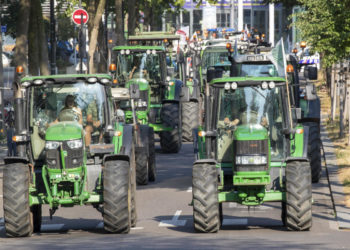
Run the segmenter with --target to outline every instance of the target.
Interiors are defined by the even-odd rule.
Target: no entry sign
[[[80,25],[81,23],[81,15],[83,15],[83,23],[86,24],[88,22],[89,16],[86,10],[82,9],[78,9],[74,11],[72,15],[72,19],[75,24]]]

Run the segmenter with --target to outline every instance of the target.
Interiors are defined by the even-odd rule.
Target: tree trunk
[[[28,30],[29,16],[30,4],[30,0],[20,0],[19,3],[18,18],[19,16],[16,27],[16,43],[15,48],[16,46],[14,57],[15,66],[22,66],[25,73],[27,70],[27,52]],[[15,72],[15,78],[14,76],[15,81],[14,88],[14,94],[15,98],[16,98],[20,97],[21,93],[20,89],[17,84],[19,83],[17,78],[17,74]]]
[[[98,72],[107,72],[107,63],[108,65],[107,59],[108,55],[107,54],[106,42],[105,29],[104,24],[101,22],[100,24],[98,36],[98,50],[100,57],[100,59],[98,63]]]
[[[28,70],[30,75],[39,75],[39,47],[37,31],[38,26],[37,23],[37,15],[38,17],[37,8],[37,4],[36,0],[31,0],[30,9],[29,25],[28,30]]]
[[[39,54],[39,63],[40,71],[41,75],[49,75],[50,73],[49,65],[48,46],[48,40],[45,31],[44,22],[42,12],[41,0],[35,0],[35,1],[38,8],[37,14],[38,13],[37,21],[38,29],[38,34]]]
[[[89,71],[90,73],[94,73],[96,72],[96,68],[94,64],[94,56],[97,45],[97,42],[100,24],[102,19],[102,15],[104,11],[106,2],[106,0],[100,0],[98,5],[97,10],[95,17],[93,21],[93,27],[91,33],[89,44]]]
[[[125,44],[124,31],[123,12],[123,7],[122,0],[115,0],[115,5],[116,23],[116,45],[123,45]]]
[[[136,5],[136,0],[128,0],[128,35],[135,35],[135,31],[137,19],[138,17],[137,12],[138,14],[138,8]]]
[[[88,32],[89,42],[90,40],[92,31],[94,24],[93,20],[95,19],[96,12],[98,1],[92,0],[88,0],[87,6],[87,10],[89,17],[89,22],[87,24]]]

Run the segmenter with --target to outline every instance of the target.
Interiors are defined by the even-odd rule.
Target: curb
[[[338,229],[350,229],[350,208],[345,206],[345,196],[343,186],[338,177],[338,166],[336,161],[336,157],[333,142],[329,139],[328,134],[325,128],[321,124],[321,139],[323,144],[326,161],[326,169],[328,177],[331,195],[334,206],[336,218],[338,225]]]

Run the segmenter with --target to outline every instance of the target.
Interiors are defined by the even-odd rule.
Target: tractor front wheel
[[[173,128],[171,131],[162,131],[160,134],[160,143],[163,153],[178,153],[180,150],[182,145],[181,126],[181,120],[179,106],[181,105],[178,103],[164,103],[162,107],[161,114],[162,121],[164,126]]]
[[[148,184],[149,174],[149,164],[148,160],[147,151],[143,148],[138,149],[140,150],[136,150],[136,176],[137,184],[140,185],[146,185]]]
[[[309,126],[309,130],[308,149],[308,156],[310,160],[311,169],[312,177],[312,181],[313,183],[317,183],[321,177],[322,173],[321,156],[321,145],[320,132],[320,128],[318,123],[308,123],[307,126]]]
[[[24,237],[31,236],[33,231],[33,214],[29,205],[29,184],[30,174],[29,167],[22,163],[14,163],[5,166],[4,170],[3,179],[3,196],[4,218],[5,223],[6,235],[10,237]]]
[[[104,206],[103,213],[104,229],[111,233],[127,233],[130,231],[131,221],[131,202],[130,167],[128,161],[115,160],[113,161],[108,161],[105,163],[103,175],[103,188]]]
[[[283,218],[282,219],[288,229],[296,231],[302,231],[309,230],[312,225],[312,199],[311,170],[309,162],[293,161],[286,164],[286,203],[281,205],[283,210],[282,213]]]
[[[197,102],[186,102],[182,103],[182,137],[184,141],[192,142],[193,140],[192,131],[193,129],[198,127],[199,121],[199,103]]]
[[[192,181],[193,207],[193,213],[194,227],[197,232],[210,233],[214,233],[218,231],[220,227],[220,206],[218,200],[218,177],[216,167],[215,165],[205,164],[197,164],[193,166]]]
[[[148,167],[149,165],[148,179],[150,182],[154,182],[156,178],[156,161],[155,156],[156,158],[155,149],[155,144],[154,135],[154,131],[152,127],[150,127],[149,130],[149,152]]]

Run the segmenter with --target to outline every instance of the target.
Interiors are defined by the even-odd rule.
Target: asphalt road
[[[218,234],[199,234],[194,232],[193,228],[191,200],[191,169],[194,158],[192,144],[184,144],[180,153],[171,155],[157,153],[157,162],[158,174],[156,182],[137,188],[137,205],[138,219],[136,227],[128,234],[122,235],[107,234],[103,230],[102,218],[98,211],[90,207],[60,208],[50,221],[48,214],[48,208],[44,206],[42,232],[29,238],[20,238],[14,239],[6,238],[3,223],[2,199],[0,199],[0,249],[120,249],[250,249],[254,248],[265,249],[350,249],[349,232],[338,230],[328,186],[327,179],[324,172],[320,183],[313,185],[313,228],[307,232],[295,232],[287,231],[282,225],[280,218],[280,203],[271,203],[258,207],[249,209],[244,206],[238,206],[233,203],[224,203],[224,224]],[[2,170],[0,178],[2,183]],[[2,184],[0,190],[2,195]]]

